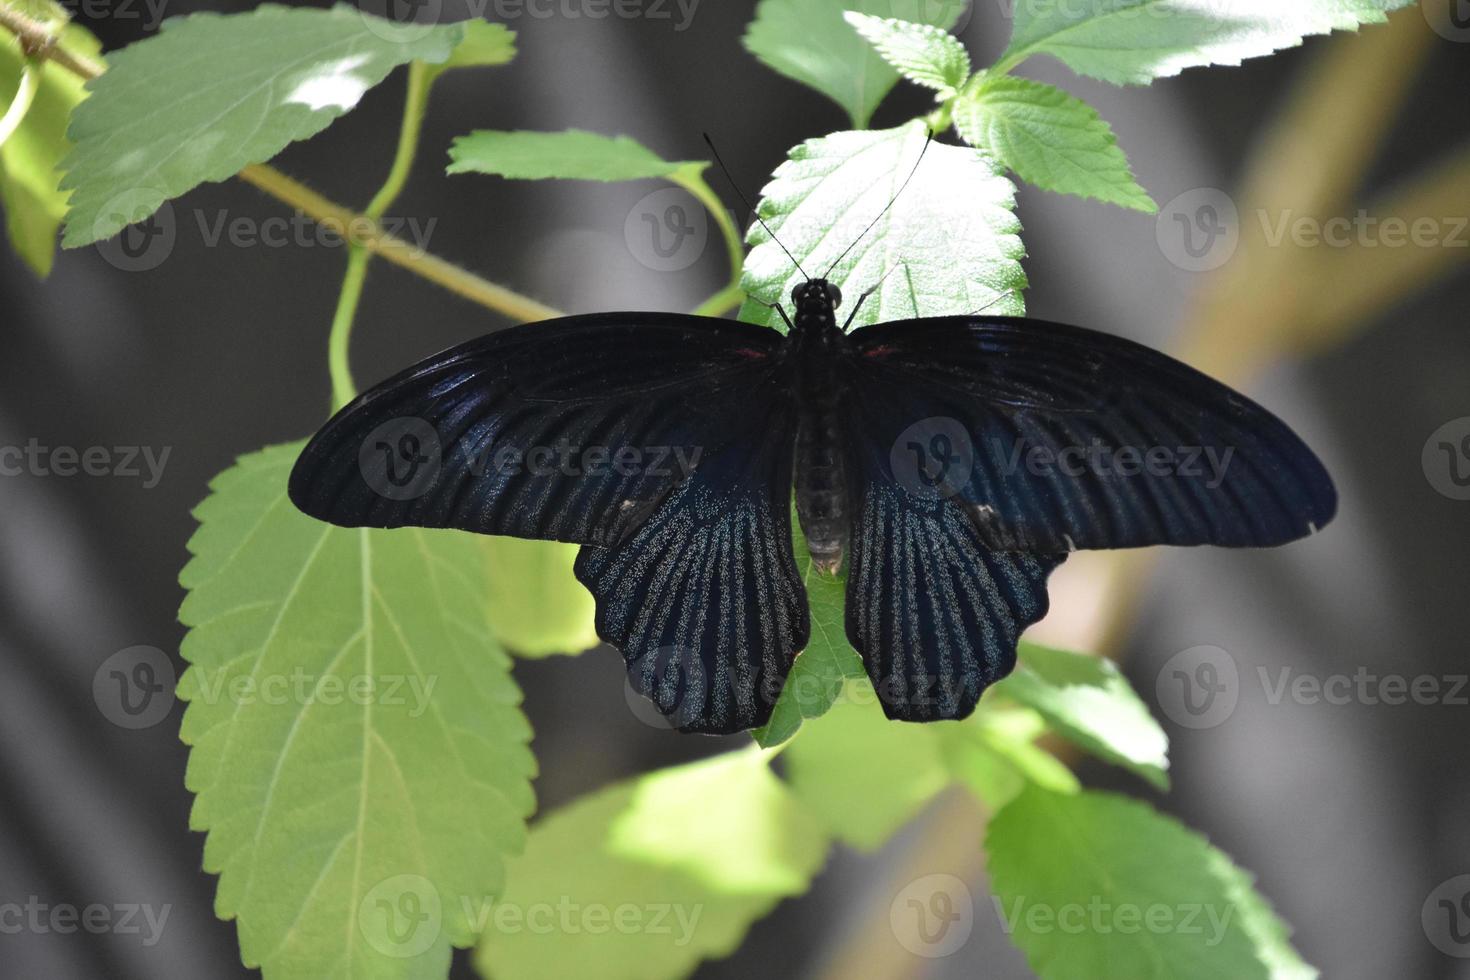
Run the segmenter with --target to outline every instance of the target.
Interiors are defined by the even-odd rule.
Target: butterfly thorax
[[[793,321],[792,347],[798,416],[794,482],[798,518],[813,560],[820,570],[833,574],[841,564],[849,522],[845,453],[841,440],[838,415],[841,386],[837,371],[839,350],[849,342],[836,323],[835,307],[841,294],[823,280],[811,280],[792,292],[797,312]]]

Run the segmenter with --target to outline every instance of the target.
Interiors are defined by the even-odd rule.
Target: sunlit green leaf
[[[1410,5],[1414,0],[1235,0],[1224,4],[1208,0],[1092,0],[1086,3],[1017,3],[1014,10],[1012,38],[998,64],[1005,68],[1037,53],[1055,56],[1080,74],[1119,84],[1141,84],[1191,67],[1213,64],[1238,65],[1242,60],[1300,44],[1305,36],[1384,21],[1386,12]]]
[[[830,97],[847,112],[855,128],[866,128],[874,110],[898,80],[898,75],[842,17],[849,11],[948,28],[957,23],[969,0],[761,0],[743,39],[747,49],[769,67]]]
[[[1030,783],[1058,792],[1077,792],[1081,786],[1069,768],[1054,756],[1033,742],[1046,731],[1046,724],[1039,714],[1028,709],[996,708],[987,701],[965,725],[956,727],[944,741],[943,750],[947,766],[954,777],[967,785],[978,798],[993,811],[1013,799]]]
[[[971,66],[967,51],[957,39],[942,28],[850,12],[844,17],[902,76],[918,84],[937,90],[941,97],[951,95],[969,77]]]
[[[532,807],[530,733],[506,656],[496,647],[483,616],[486,588],[482,553],[473,537],[455,532],[347,530],[313,521],[297,511],[286,497],[287,476],[300,446],[278,446],[245,457],[214,481],[211,494],[195,512],[200,522],[181,581],[188,593],[179,617],[189,629],[181,652],[190,665],[178,688],[188,705],[181,736],[191,747],[186,783],[196,797],[190,826],[208,832],[203,867],[220,875],[215,911],[237,922],[243,961],[273,979],[443,977],[452,945],[474,941],[474,904],[503,890],[505,859],[520,850]]]
[[[1032,786],[1025,790],[991,819],[986,841],[990,877],[1001,922],[1042,980],[1120,975],[1139,980],[1263,980],[1314,975],[1286,944],[1284,929],[1228,857],[1198,834],[1140,802],[1104,793],[1057,794]]]
[[[1168,788],[1168,737],[1116,666],[1105,658],[1052,649],[1023,642],[1015,673],[997,684],[994,692],[1037,710],[1054,731],[1102,759],[1125,766],[1163,790]]]
[[[503,898],[487,908],[477,963],[485,977],[504,980],[596,977],[600,980],[662,980],[687,976],[700,961],[730,954],[754,921],[768,913],[781,899],[803,893],[824,861],[829,844],[819,824],[771,773],[760,753],[747,750],[645,775],[582,798],[544,817],[533,827],[525,854],[510,865],[510,886]]]
[[[1014,187],[983,154],[970,148],[931,143],[925,151],[925,125],[917,121],[892,130],[836,133],[795,146],[764,190],[759,213],[811,276],[820,276],[836,261],[830,277],[845,293],[839,316],[850,314],[861,293],[883,282],[854,319],[855,325],[912,317],[970,313],[982,309],[995,314],[1023,314],[1020,226],[1014,214]],[[758,224],[747,235],[751,246],[742,284],[748,294],[766,303],[787,302],[791,289],[805,278]],[[740,310],[741,319],[783,328],[778,313],[751,299]]]
[[[227,15],[204,13],[169,19],[160,33],[111,54],[109,70],[87,85],[91,95],[74,113],[69,135],[76,146],[63,162],[63,188],[72,190],[63,246],[77,247],[108,238],[127,225],[150,216],[162,203],[204,182],[225,180],[247,165],[268,160],[292,142],[313,136],[351,108],[396,66],[416,59],[437,63],[446,60],[465,32],[461,25],[430,26],[386,21],[343,4],[326,11],[266,4],[246,13]]]
[[[968,143],[991,154],[1024,180],[1046,190],[1088,197],[1151,213],[1158,207],[1137,183],[1109,125],[1086,103],[1057,88],[1027,79],[1004,76],[987,80],[964,93],[952,110],[956,129]]]
[[[495,66],[510,62],[515,56],[515,33],[507,29],[504,25],[480,20],[463,21],[463,34],[447,60],[441,66],[445,69]]]
[[[479,130],[457,138],[450,150],[451,163],[447,171],[452,174],[475,172],[520,179],[566,179],[618,181],[668,177],[687,169],[702,170],[707,163],[686,161],[666,161],[627,136],[610,137],[579,130],[548,132]]]
[[[594,622],[595,603],[590,594],[575,578],[572,568],[580,546],[554,542],[495,537],[486,540],[489,621],[497,638],[516,655],[528,657],[579,653],[599,645]]]

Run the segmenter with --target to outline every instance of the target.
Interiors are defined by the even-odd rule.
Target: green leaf
[[[56,167],[71,147],[65,133],[73,110],[84,97],[83,81],[67,69],[49,60],[42,66],[38,88],[28,113],[0,149],[0,206],[4,207],[8,237],[12,247],[39,277],[48,277],[53,264],[57,233],[66,210],[67,195],[59,189],[60,174]],[[0,45],[0,106],[9,106],[16,95],[24,61],[18,40],[6,37]],[[60,47],[71,53],[100,61],[100,43],[85,27],[67,24],[60,27]],[[52,23],[64,24],[65,12],[58,9]]]
[[[537,541],[497,536],[486,539],[484,544],[488,565],[488,615],[496,638],[516,655],[535,658],[556,654],[577,654],[597,646],[601,642],[594,628],[595,601],[577,580],[571,570],[580,546],[547,541]]]
[[[223,181],[247,165],[269,160],[291,142],[313,136],[350,109],[394,67],[415,59],[436,63],[446,60],[465,32],[461,25],[432,26],[389,22],[341,4],[329,10],[290,8],[267,4],[241,15],[195,14],[166,21],[160,34],[113,53],[108,71],[88,84],[90,96],[75,112],[69,134],[76,146],[63,162],[63,189],[73,189],[62,246],[77,247],[110,237],[127,225],[150,216],[163,202],[208,181]]]
[[[451,945],[468,946],[475,938],[468,908],[504,887],[504,860],[523,846],[535,764],[508,659],[495,645],[481,612],[486,588],[479,542],[455,532],[347,530],[316,522],[299,513],[286,498],[286,481],[300,444],[274,447],[245,457],[214,481],[211,494],[194,512],[201,523],[180,581],[188,591],[179,618],[189,628],[181,653],[191,665],[179,684],[179,696],[189,702],[180,735],[192,748],[185,782],[196,795],[190,827],[208,832],[203,867],[220,875],[216,914],[237,921],[243,961],[271,978],[444,976]]]
[[[1161,789],[1168,789],[1168,737],[1116,666],[1106,658],[1053,649],[1022,642],[1016,672],[996,685],[995,692],[1036,710],[1056,733],[1103,759],[1128,768]]]
[[[825,860],[828,843],[818,823],[770,772],[761,752],[743,751],[645,775],[583,798],[544,817],[533,827],[525,854],[510,865],[510,889],[489,911],[476,961],[483,975],[500,980],[588,977],[610,980],[660,980],[687,976],[701,960],[729,955],[738,945],[752,922],[768,913],[783,898],[803,893]]]
[[[785,752],[788,778],[794,791],[822,818],[835,836],[860,850],[875,850],[952,781],[942,750],[947,731],[961,727],[961,723],[901,724],[887,720],[866,677],[848,683],[844,697],[818,720],[806,725],[802,734]]]
[[[821,716],[839,697],[846,681],[866,677],[862,660],[846,637],[844,611],[846,570],[832,576],[820,573],[812,560],[793,508],[792,519],[795,556],[807,593],[811,617],[811,634],[806,648],[798,654],[766,725],[751,732],[761,747],[772,747],[790,739],[806,720]]]
[[[944,741],[944,754],[947,766],[954,777],[967,785],[976,796],[992,810],[1000,809],[1031,783],[1058,792],[1070,793],[1079,791],[1080,785],[1070,769],[1053,755],[1033,743],[1046,729],[1046,724],[1039,714],[1028,709],[996,708],[992,702],[983,702],[971,720],[954,729]]]
[[[966,8],[968,0],[761,0],[743,39],[747,49],[769,67],[828,96],[847,112],[855,129],[866,128],[874,110],[897,81],[898,75],[842,18],[848,10],[948,29],[954,25]]]
[[[1077,73],[1117,84],[1145,84],[1155,78],[1174,75],[1187,68],[1215,64],[1238,65],[1241,61],[1300,44],[1305,36],[1385,21],[1386,12],[1410,5],[1414,0],[1235,0],[1229,3],[1203,3],[1198,0],[1093,0],[1087,3],[1017,3],[1014,9],[1012,39],[996,65],[1001,74],[1030,55],[1053,55]]]
[[[1158,206],[1137,183],[1110,127],[1090,105],[1055,87],[1026,79],[1003,76],[990,78],[962,95],[952,108],[955,127],[967,143],[989,153],[1023,179],[1045,190],[1091,198],[1147,212],[1155,212]]]
[[[844,15],[847,22],[878,51],[881,57],[904,77],[918,84],[937,90],[941,98],[953,95],[970,75],[971,63],[963,45],[945,29],[932,26],[850,12]]]
[[[764,190],[759,213],[810,274],[818,277],[851,246],[829,276],[846,294],[838,314],[849,313],[863,291],[883,283],[863,304],[854,325],[911,317],[969,313],[983,309],[996,315],[1025,313],[1020,291],[1027,282],[1019,261],[1024,253],[1014,212],[1014,186],[977,150],[932,142],[925,151],[926,126],[918,120],[892,130],[838,132],[795,147]],[[758,224],[746,236],[751,248],[741,284],[751,297],[740,310],[740,319],[782,328],[779,314],[756,301],[787,303],[791,289],[805,278]],[[913,169],[921,151],[925,153],[917,172]]]
[[[462,22],[463,35],[452,51],[448,59],[439,67],[442,69],[496,66],[510,62],[516,53],[514,33],[501,24],[478,20]]]
[[[610,137],[579,130],[548,132],[479,130],[455,139],[450,151],[449,174],[475,172],[519,179],[564,179],[618,181],[669,177],[686,170],[702,171],[708,164],[702,161],[666,161],[627,136]]]
[[[1125,975],[1136,980],[1254,980],[1288,975],[1274,970],[1275,963],[1292,963],[1306,969],[1286,943],[1284,929],[1229,858],[1196,833],[1140,802],[1104,793],[1057,794],[1031,786],[993,817],[986,840],[990,879],[1003,925],[1042,979]]]

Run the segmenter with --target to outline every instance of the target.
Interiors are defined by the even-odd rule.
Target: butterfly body
[[[837,326],[835,309],[840,300],[840,292],[820,278],[799,286],[792,295],[796,311],[788,341],[789,355],[796,367],[792,373],[798,414],[794,490],[798,519],[815,565],[830,575],[840,568],[849,530],[850,506],[848,497],[846,449],[842,443],[840,417],[845,391],[839,368],[841,358],[849,353],[848,336]]]
[[[290,499],[306,514],[341,526],[446,528],[578,543],[575,575],[597,600],[597,634],[624,653],[630,683],[683,731],[729,734],[764,724],[813,626],[793,543],[792,500],[816,569],[846,572],[844,628],[890,718],[917,721],[964,718],[989,686],[1013,669],[1020,633],[1047,612],[1046,578],[1072,550],[1161,544],[1257,547],[1282,544],[1322,528],[1336,512],[1336,494],[1322,464],[1284,423],[1244,396],[1165,355],[1118,337],[1066,325],[1013,317],[947,316],[875,324],[847,332],[835,321],[841,293],[821,279],[796,287],[788,333],[738,321],[662,313],[601,313],[509,327],[432,356],[365,392],[331,419],[305,447],[290,477]]]

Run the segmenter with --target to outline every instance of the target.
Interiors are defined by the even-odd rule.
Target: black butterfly
[[[1076,327],[1011,317],[951,316],[882,323],[848,332],[836,323],[839,289],[817,277],[795,288],[788,334],[731,320],[656,313],[603,313],[511,327],[435,355],[364,393],[330,420],[302,452],[290,477],[290,499],[306,514],[341,526],[450,528],[582,544],[574,572],[597,599],[597,633],[624,653],[632,684],[686,732],[731,733],[763,724],[811,628],[802,575],[792,552],[791,495],[816,568],[828,573],[847,561],[846,628],[891,718],[920,721],[967,717],[986,687],[1012,671],[1019,634],[1047,612],[1046,578],[1071,550],[1152,545],[1270,546],[1321,528],[1335,514],[1336,493],[1320,461],[1284,423],[1249,399],[1181,363],[1136,343]]]

